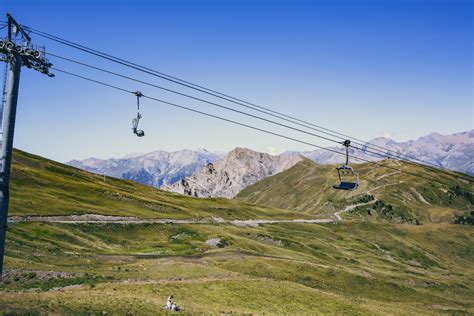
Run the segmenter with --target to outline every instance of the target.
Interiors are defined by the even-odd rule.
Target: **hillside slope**
[[[269,224],[249,227],[220,222],[193,224],[183,224],[177,221],[162,224],[145,222],[126,223],[102,222],[98,223],[54,222],[36,221],[32,216],[28,222],[10,221],[7,234],[5,276],[0,285],[0,315],[166,315],[163,305],[171,293],[186,315],[312,315],[316,314],[399,315],[473,314],[474,310],[472,295],[474,291],[474,236],[472,226],[447,224],[397,225],[385,222],[353,220],[324,224],[288,223]],[[12,186],[12,215],[48,215],[93,213],[108,215],[130,215],[146,218],[200,218],[210,216],[254,218],[291,217],[299,214],[221,199],[197,199],[161,191],[127,181],[111,179],[85,172],[16,150]]]
[[[437,179],[449,185],[443,185],[432,181],[369,164],[358,164],[353,166],[360,176],[360,186],[357,190],[349,191],[336,190],[331,187],[338,182],[335,166],[318,165],[307,158],[286,171],[260,181],[255,184],[244,189],[236,196],[238,200],[274,207],[301,211],[307,213],[317,213],[339,209],[345,205],[371,199],[370,195],[395,208],[399,218],[404,213],[402,220],[416,222],[425,222],[446,220],[450,221],[456,212],[462,212],[473,208],[472,195],[463,195],[459,187],[474,191],[474,187],[457,178],[455,173],[447,174],[437,171],[428,171],[419,167],[392,160],[384,160],[381,164],[406,171]]]
[[[221,199],[199,199],[166,192],[130,181],[121,180],[109,177],[105,177],[84,171],[33,155],[16,149],[13,156],[11,183],[11,203],[9,215],[58,215],[85,214],[90,213],[104,215],[133,216],[141,218],[198,218],[216,216],[224,218],[286,218],[301,217],[298,213],[261,207],[236,201]]]

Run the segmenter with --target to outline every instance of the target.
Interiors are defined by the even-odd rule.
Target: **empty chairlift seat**
[[[359,185],[359,177],[358,175],[349,164],[349,160],[348,149],[350,145],[350,140],[345,140],[342,144],[346,149],[346,163],[336,168],[339,180],[339,183],[333,186],[334,189],[347,190],[355,190]]]

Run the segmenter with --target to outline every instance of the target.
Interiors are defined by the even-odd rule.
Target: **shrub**
[[[459,215],[454,217],[454,222],[455,224],[466,225],[474,225],[474,210],[473,210],[469,212],[471,213],[469,214],[463,215]]]

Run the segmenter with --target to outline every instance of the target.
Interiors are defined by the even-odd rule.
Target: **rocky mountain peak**
[[[207,164],[213,162],[223,156],[204,150],[200,150],[194,151],[185,149],[180,151],[170,152],[159,150],[144,154],[138,155],[130,155],[120,159],[113,158],[104,160],[91,158],[82,161],[74,160],[67,163],[68,164],[92,172],[118,178],[127,179],[151,186],[160,187],[165,184],[172,184],[192,174]]]
[[[126,179],[176,192],[200,196],[216,196],[233,197],[239,190],[252,183],[290,168],[304,156],[320,164],[340,164],[344,162],[345,154],[342,146],[330,148],[334,151],[317,150],[305,152],[293,152],[289,151],[277,156],[255,151],[247,148],[238,147],[226,154],[214,153],[202,148],[195,150],[183,150],[172,152],[158,150],[143,154],[138,153],[125,156],[121,158],[102,159],[90,158],[83,160],[75,160],[68,162],[68,164],[85,170],[114,177]],[[350,149],[350,163],[358,163],[357,157],[372,161],[384,159],[387,154],[391,155],[395,153],[400,157],[412,160],[417,159],[442,167],[469,174],[474,176],[474,129],[469,131],[447,135],[432,133],[414,140],[399,142],[383,137],[374,138],[366,144],[374,146],[365,151]],[[387,148],[390,152],[379,155],[373,154],[382,147]],[[189,177],[185,180],[187,191],[184,192],[182,179]]]
[[[262,179],[288,169],[302,159],[300,156],[294,156],[284,155],[274,156],[269,154],[257,152],[246,148],[236,148],[227,154],[224,158],[213,163],[210,163],[192,175],[170,186],[163,187],[163,189],[192,196],[201,197],[221,197],[232,198],[244,188]]]

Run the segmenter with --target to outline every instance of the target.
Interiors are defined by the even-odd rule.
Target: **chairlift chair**
[[[134,93],[137,97],[137,117],[133,119],[132,120],[132,129],[133,133],[139,137],[141,137],[145,136],[145,134],[143,130],[139,130],[138,127],[139,122],[142,117],[140,113],[140,105],[139,101],[141,96],[142,98],[143,94],[139,91],[137,91]]]
[[[143,130],[138,130],[138,125],[139,121],[142,117],[140,113],[137,113],[137,117],[132,120],[132,129],[133,133],[139,137],[141,137],[145,136],[145,134]]]
[[[339,180],[339,184],[333,186],[333,188],[343,190],[349,190],[351,191],[356,189],[359,185],[359,177],[358,175],[349,164],[349,158],[348,149],[350,146],[350,140],[345,140],[342,144],[346,149],[346,163],[336,168],[338,174]]]

